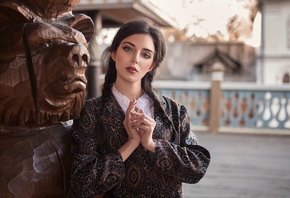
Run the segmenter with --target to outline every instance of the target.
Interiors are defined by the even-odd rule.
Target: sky
[[[249,10],[243,6],[248,0],[170,0],[172,1],[164,0],[150,0],[155,4],[165,10],[169,13],[174,13],[174,16],[178,22],[179,21],[181,29],[187,26],[188,28],[188,35],[194,34],[199,37],[206,37],[210,34],[214,34],[218,31],[227,37],[228,35],[227,28],[227,24],[230,17],[236,15],[236,14],[244,18],[248,18],[249,14]]]
[[[247,17],[249,11],[241,5],[247,0],[182,0],[170,0],[172,1],[164,0],[151,0],[155,4],[165,10],[172,14],[173,13],[175,18],[180,22],[180,26],[182,27],[192,22],[196,17],[205,19],[203,23],[212,31],[215,31],[216,29],[220,29],[227,21],[230,16],[237,14],[241,16]]]
[[[252,0],[149,0],[154,4],[175,18],[179,23],[179,28],[182,29],[188,27],[187,36],[194,35],[198,37],[206,38],[210,35],[220,32],[225,38],[226,41],[229,36],[227,30],[227,24],[230,17],[237,14],[241,17],[248,18],[249,14],[249,10],[244,7],[245,2],[254,1]],[[255,46],[259,45],[260,37],[259,38],[260,32],[260,26],[259,21],[254,24],[255,27],[253,36],[245,41],[249,44]],[[109,31],[104,30],[107,36],[105,39],[109,40],[115,33],[115,31]]]

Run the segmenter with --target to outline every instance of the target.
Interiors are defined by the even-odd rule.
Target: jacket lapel
[[[159,138],[178,143],[178,130],[176,130],[178,125],[178,117],[174,119],[173,118],[174,115],[178,115],[178,113],[176,107],[176,103],[171,103],[164,97],[158,93],[155,93],[156,99],[156,101],[154,101],[154,114],[156,123],[155,132],[153,138]],[[177,121],[175,122],[177,123],[173,123],[173,120]]]
[[[127,141],[128,137],[128,136],[123,126],[123,122],[125,118],[125,115],[123,111],[118,102],[113,95],[114,94],[110,94],[104,106],[103,117],[103,124],[104,132],[107,133],[107,142],[109,142],[112,148],[117,149],[121,146]]]

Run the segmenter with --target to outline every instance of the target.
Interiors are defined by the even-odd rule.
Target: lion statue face
[[[69,6],[66,11],[59,12],[55,9],[50,9],[49,13],[40,13],[39,10],[48,6],[44,2],[50,1],[41,1],[41,5],[33,4],[32,13],[28,2],[34,3],[34,0],[26,1],[17,1],[13,4],[4,0],[0,5],[0,16],[2,12],[4,17],[0,17],[0,124],[9,125],[40,125],[48,123],[56,123],[69,120],[79,116],[85,97],[86,84],[85,71],[90,59],[88,49],[88,44],[93,32],[93,23],[91,19],[85,15],[72,15],[71,11]],[[14,13],[15,18],[5,20],[4,16],[7,12]],[[78,1],[74,0],[71,6],[75,5]],[[66,0],[63,4],[68,5]],[[59,16],[55,13],[61,13]]]

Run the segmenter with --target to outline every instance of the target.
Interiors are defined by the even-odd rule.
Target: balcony
[[[260,85],[252,83],[222,83],[220,89],[220,98],[216,94],[213,98],[214,87],[212,82],[176,81],[155,81],[153,86],[162,92],[163,94],[171,97],[186,106],[190,114],[193,130],[204,131],[210,131],[210,120],[212,120],[211,115],[217,117],[218,121],[218,126],[214,126],[220,132],[247,133],[270,134],[290,134],[290,89],[289,85],[279,86]],[[213,115],[210,113],[211,109],[210,107],[219,109],[217,114]],[[212,106],[211,103],[220,99],[220,101],[219,105]]]

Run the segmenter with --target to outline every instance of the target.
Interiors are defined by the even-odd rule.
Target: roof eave
[[[155,22],[156,23],[163,27],[169,27],[178,28],[178,23],[171,17],[165,13],[159,8],[152,4],[150,1],[146,0],[134,0],[134,1],[123,3],[122,2],[116,3],[86,3],[86,1],[81,1],[74,9],[74,11],[100,11],[107,14],[108,15],[110,15],[110,12],[114,12],[114,10],[121,10],[123,9],[130,12],[134,13],[134,15],[139,14],[140,16],[142,15],[149,18]],[[122,18],[121,16],[116,18],[116,20],[120,20]],[[127,21],[122,21],[123,23]],[[115,17],[116,15],[112,16]]]

